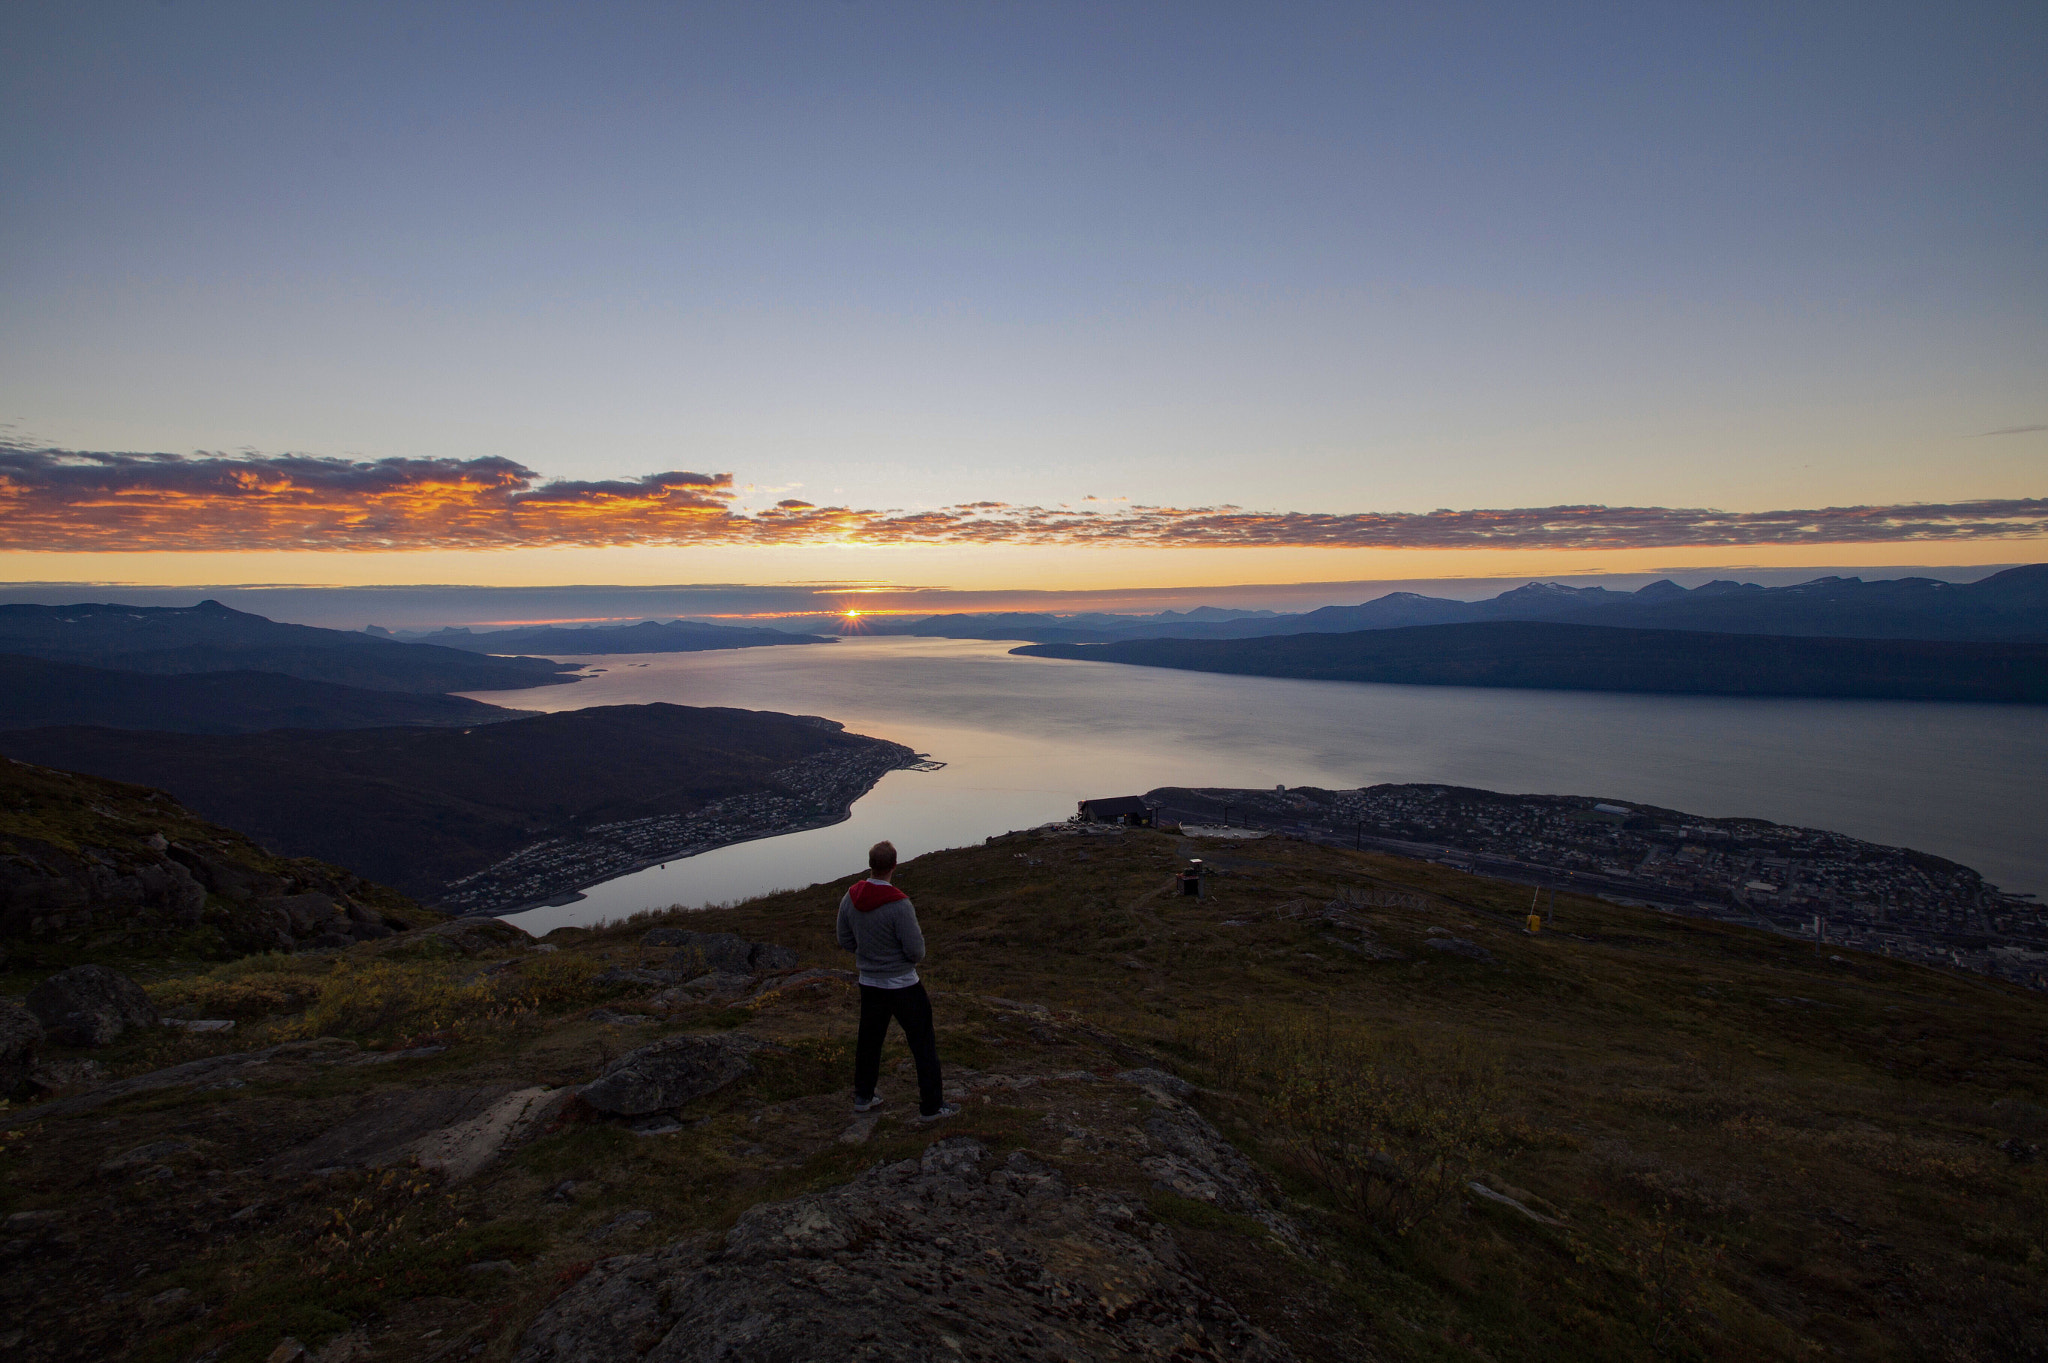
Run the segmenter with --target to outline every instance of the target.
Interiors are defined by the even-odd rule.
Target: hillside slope
[[[454,881],[541,840],[575,836],[589,826],[675,814],[769,788],[777,771],[825,752],[863,752],[878,743],[822,721],[767,712],[654,704],[597,707],[518,719],[467,730],[405,728],[205,735],[69,727],[0,733],[0,752],[31,762],[162,788],[204,816],[237,828],[284,854],[321,857],[431,903]]]
[[[909,1120],[915,1089],[898,1041],[884,1056],[881,1110],[856,1118],[845,1095],[858,1000],[831,932],[843,880],[719,910],[550,934],[548,948],[449,937],[439,957],[383,943],[158,981],[163,1006],[247,1008],[233,1038],[188,1038],[174,1054],[110,1049],[107,1063],[157,1087],[82,1093],[6,1114],[5,1192],[25,1257],[0,1283],[24,1363],[112,1358],[262,1363],[286,1338],[356,1360],[678,1358],[920,1357],[1466,1361],[1933,1359],[1994,1363],[2039,1356],[2048,1266],[2048,1002],[1981,980],[1563,894],[1540,935],[1520,931],[1527,891],[1421,863],[1292,842],[1202,844],[1139,831],[1025,833],[917,859],[898,875],[921,916],[949,1093],[966,1110],[935,1130]],[[661,1054],[723,1059],[676,1092],[647,1092]],[[702,977],[698,933],[737,933],[729,971]],[[797,967],[742,965],[747,941],[790,948]],[[1211,866],[1203,898],[1172,892],[1190,854]]]
[[[376,690],[422,693],[515,689],[573,681],[574,667],[544,659],[488,657],[426,644],[397,642],[352,632],[276,622],[208,600],[189,608],[164,608],[92,603],[60,606],[0,604],[0,651],[59,662],[153,674],[259,671]]]
[[[1032,644],[1011,651],[1022,655],[1273,677],[1406,684],[1693,694],[2048,703],[2048,644],[1853,639],[1629,629],[1587,625],[1500,621],[1221,641],[1148,640],[1101,644]]]
[[[276,856],[240,833],[203,820],[157,790],[0,759],[0,965],[11,977],[36,968],[90,962],[156,970],[174,956],[205,959],[292,948],[324,932],[344,940],[437,923],[441,916],[420,909],[404,897],[331,864]]]
[[[93,668],[0,653],[0,730],[73,725],[199,733],[242,733],[281,728],[337,729],[419,725],[461,727],[518,718],[523,712],[451,695],[416,694],[337,685],[273,673],[243,671],[161,675]]]

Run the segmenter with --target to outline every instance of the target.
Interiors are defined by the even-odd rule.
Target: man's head
[[[869,865],[871,876],[880,879],[887,879],[893,872],[897,864],[897,852],[892,843],[886,840],[873,844],[869,853]]]

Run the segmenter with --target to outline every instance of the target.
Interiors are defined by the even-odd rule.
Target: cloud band
[[[1495,548],[1604,549],[1992,540],[2048,537],[2048,498],[1745,512],[1682,508],[1582,506],[1339,514],[1249,511],[1237,506],[1053,508],[982,501],[911,513],[819,505],[792,499],[758,511],[739,508],[732,474],[661,473],[634,480],[543,481],[533,471],[505,458],[350,460],[299,455],[247,456],[83,452],[0,445],[0,549],[19,551],[405,550],[830,543],[1449,549]]]

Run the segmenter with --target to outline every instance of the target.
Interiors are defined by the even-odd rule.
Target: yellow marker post
[[[1526,931],[1532,934],[1538,933],[1541,928],[1541,915],[1532,911],[1528,916]]]

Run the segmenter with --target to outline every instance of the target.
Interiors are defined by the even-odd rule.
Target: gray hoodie
[[[911,900],[901,897],[866,911],[855,908],[850,890],[838,905],[837,938],[842,948],[853,952],[862,985],[897,989],[918,983],[915,966],[925,958],[926,948]]]

